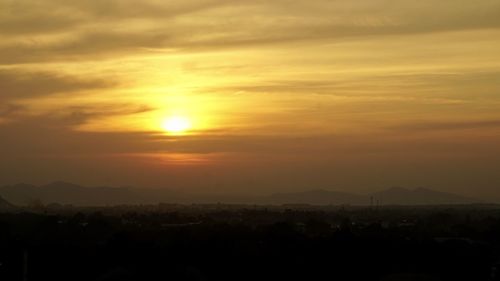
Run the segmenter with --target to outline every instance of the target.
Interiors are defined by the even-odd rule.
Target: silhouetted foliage
[[[296,208],[232,206],[214,205],[169,206],[165,205],[136,207],[90,208],[59,207],[41,211],[38,206],[33,212],[0,214],[0,280],[22,280],[23,266],[27,264],[27,280],[100,280],[374,280],[500,280],[500,210],[484,206],[444,207],[368,208],[308,207]]]

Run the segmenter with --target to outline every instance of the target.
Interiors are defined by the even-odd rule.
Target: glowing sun
[[[189,119],[185,117],[181,116],[171,116],[173,117],[169,117],[164,120],[162,126],[164,130],[168,133],[173,134],[182,134],[189,130],[191,127],[191,123]]]

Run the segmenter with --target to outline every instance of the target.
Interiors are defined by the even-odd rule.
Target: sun
[[[177,135],[182,134],[183,134],[188,131],[191,127],[192,126],[190,121],[187,117],[181,116],[172,116],[165,119],[164,120],[162,126],[164,130],[168,133]]]

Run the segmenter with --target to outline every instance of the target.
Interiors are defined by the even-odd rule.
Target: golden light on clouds
[[[0,0],[0,148],[0,155],[19,153],[98,156],[106,152],[122,155],[189,155],[189,159],[205,159],[207,155],[223,155],[203,167],[238,163],[259,166],[257,159],[271,159],[264,178],[270,181],[280,178],[295,187],[301,181],[279,175],[302,175],[305,186],[315,172],[308,168],[295,170],[304,161],[314,162],[318,172],[361,163],[345,169],[344,176],[375,173],[361,185],[392,177],[388,170],[375,175],[381,160],[414,182],[423,172],[415,172],[406,159],[415,159],[415,166],[432,167],[425,159],[438,159],[440,147],[466,146],[452,157],[488,157],[500,154],[498,147],[490,147],[488,153],[479,150],[499,140],[500,104],[500,2],[487,0],[397,1],[373,0],[247,1],[177,0],[112,1]],[[250,183],[263,172],[246,167],[232,174],[249,173],[241,182]],[[470,179],[485,178],[493,166],[477,162],[475,167],[483,167]],[[44,167],[37,175],[49,179],[49,167]],[[429,167],[429,182],[441,182]],[[324,185],[346,183],[325,178]],[[9,177],[14,168],[0,166]],[[417,147],[422,149],[420,156],[411,158]],[[458,170],[444,164],[451,175]],[[483,163],[492,163],[500,159],[495,157]],[[40,143],[22,142],[38,138]],[[466,184],[467,178],[453,183]],[[443,164],[452,155],[443,156]],[[387,140],[400,140],[396,145]]]

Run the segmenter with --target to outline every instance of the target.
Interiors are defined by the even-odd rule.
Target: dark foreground
[[[225,206],[220,205],[192,206],[161,205],[145,207],[95,208],[80,209],[56,207],[0,215],[0,280],[16,281],[27,280],[73,280],[319,280],[500,280],[500,210],[492,206],[428,207],[343,208],[339,207],[316,208],[299,206],[279,207]]]

